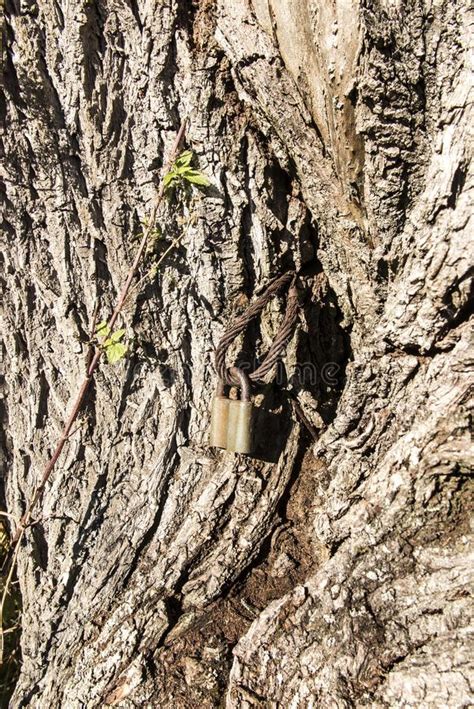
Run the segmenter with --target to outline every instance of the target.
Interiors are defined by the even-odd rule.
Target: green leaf
[[[174,170],[170,170],[165,176],[163,180],[165,187],[166,187],[170,186],[172,182],[176,179],[176,173]]]
[[[125,329],[121,329],[114,331],[111,336],[110,339],[112,343],[116,343],[120,341],[123,337],[126,331]]]
[[[108,322],[102,321],[104,322],[99,323],[96,328],[96,334],[101,337],[107,337],[110,333],[110,329],[107,323]]]
[[[181,167],[182,166],[189,166],[192,160],[193,156],[193,152],[189,150],[187,150],[182,152],[175,162],[176,165]]]
[[[211,184],[207,176],[200,172],[199,171],[190,169],[183,176],[186,180],[194,184],[201,186],[207,187]]]
[[[106,347],[106,353],[107,361],[111,364],[115,364],[123,358],[127,352],[127,348],[124,344],[120,343],[114,343]]]

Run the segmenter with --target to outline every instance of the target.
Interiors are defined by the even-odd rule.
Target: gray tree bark
[[[466,707],[472,705],[472,531],[468,520],[472,498],[469,387],[472,383],[470,296],[469,90],[467,2],[345,0],[165,0],[6,0],[3,201],[4,253],[3,358],[6,375],[4,492],[9,513],[22,514],[84,375],[87,337],[96,303],[107,318],[134,254],[134,238],[155,197],[157,173],[183,116],[189,115],[188,143],[214,185],[189,205],[194,221],[180,247],[147,287],[129,301],[123,320],[134,338],[129,358],[116,367],[102,366],[89,395],[79,430],[70,439],[22,546],[18,568],[23,601],[21,673],[12,702],[13,707],[345,707]],[[256,392],[259,459],[208,449],[209,405],[215,383],[212,352],[230,319],[272,278],[292,267],[298,269],[302,306],[299,326],[276,377]],[[264,353],[278,327],[284,303],[274,303],[242,343],[247,356]],[[180,229],[173,206],[160,219],[167,235]]]

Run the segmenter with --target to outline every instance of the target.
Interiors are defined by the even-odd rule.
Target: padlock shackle
[[[225,395],[225,383],[219,378],[217,383],[216,390],[216,396],[220,397],[224,397]]]
[[[247,374],[242,370],[236,367],[232,367],[228,369],[232,376],[239,380],[239,386],[241,390],[241,400],[247,402],[251,400],[251,387],[250,380]]]

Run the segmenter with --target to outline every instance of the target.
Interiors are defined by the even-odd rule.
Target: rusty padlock
[[[210,443],[211,446],[222,448],[227,448],[227,443],[228,419],[230,401],[225,394],[225,388],[223,382],[219,380],[216,392],[213,398],[211,408]]]

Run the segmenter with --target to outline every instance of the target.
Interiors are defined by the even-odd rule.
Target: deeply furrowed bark
[[[70,438],[21,550],[18,569],[23,598],[22,669],[11,706],[235,707],[468,706],[472,701],[470,616],[472,612],[469,510],[472,494],[469,428],[471,370],[469,288],[469,77],[466,59],[468,15],[465,3],[317,2],[313,0],[203,0],[199,3],[104,0],[40,2],[6,3],[6,66],[3,111],[5,159],[2,181],[5,268],[2,312],[6,379],[4,488],[9,512],[22,515],[84,374],[92,314],[98,302],[102,320],[109,316],[135,251],[133,238],[155,199],[157,171],[183,117],[189,115],[188,143],[214,185],[187,206],[170,205],[162,224],[176,234],[180,212],[196,216],[188,237],[144,291],[128,302],[123,320],[135,337],[130,358],[115,368],[102,366],[89,396],[80,431]],[[215,382],[212,352],[228,322],[273,277],[290,268],[298,269],[302,304],[300,324],[275,381],[257,390],[260,460],[208,449],[209,406]],[[275,303],[242,342],[241,358],[263,355],[277,329],[285,304]]]

